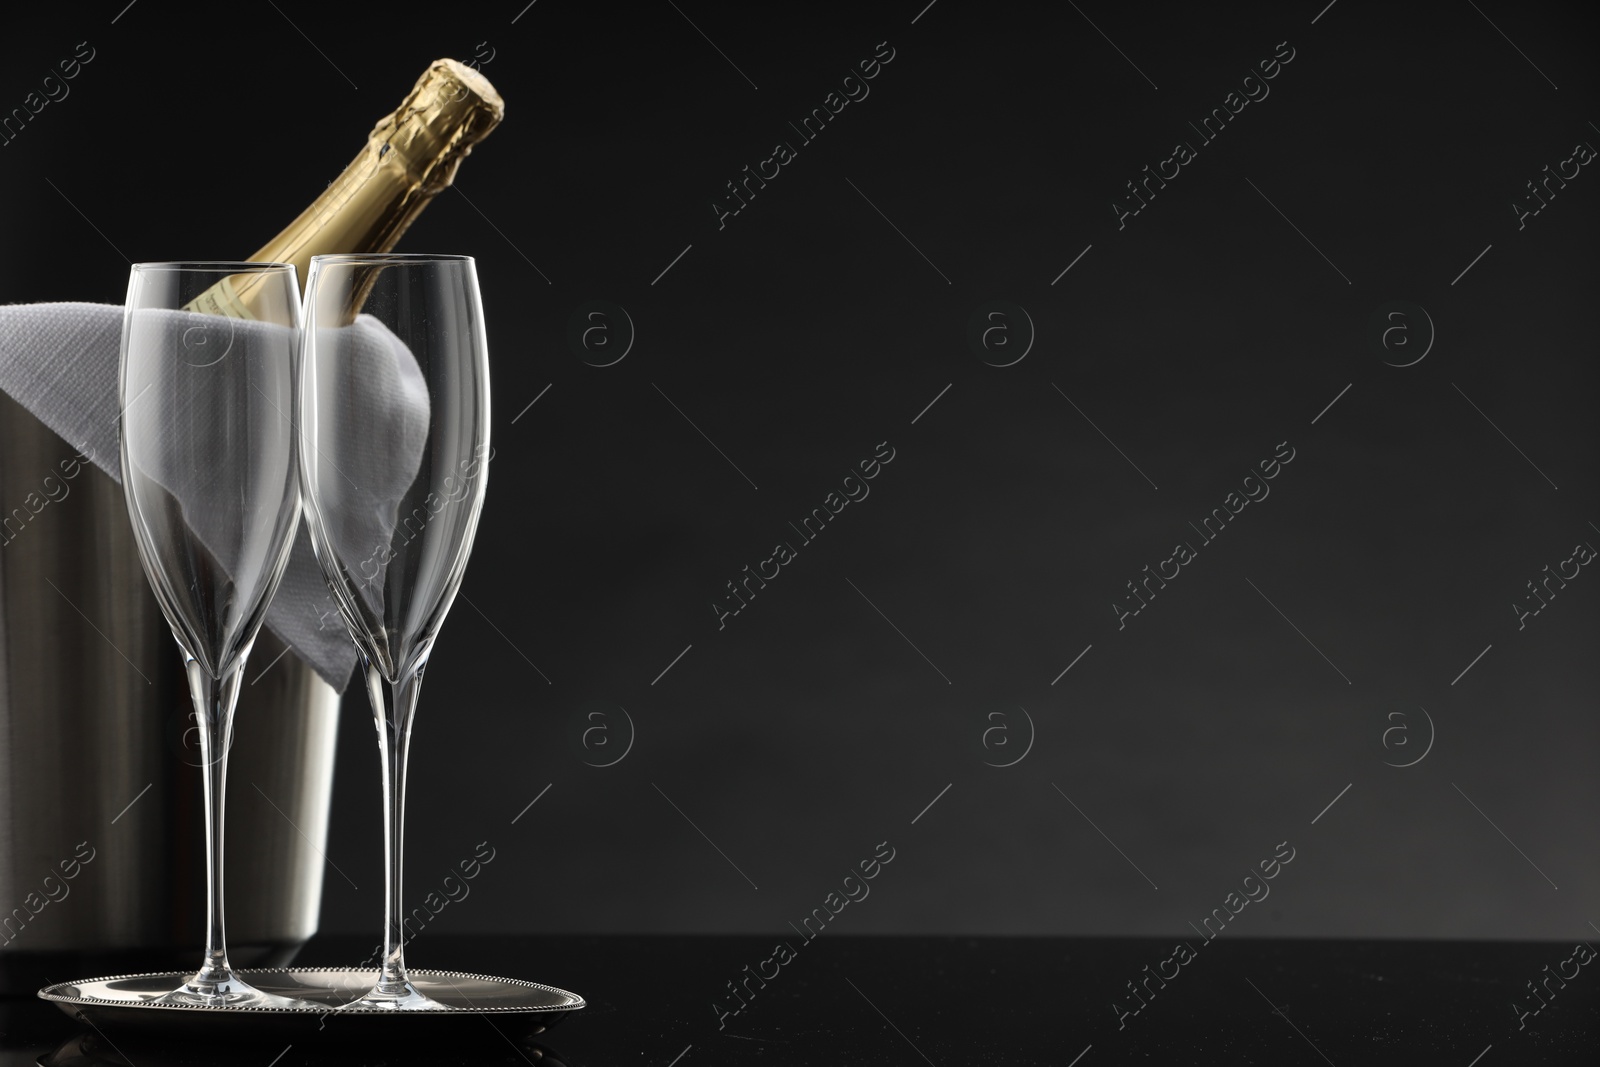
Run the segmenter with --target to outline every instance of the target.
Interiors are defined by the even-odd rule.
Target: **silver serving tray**
[[[316,1008],[206,1006],[156,1002],[191,977],[190,972],[165,972],[96,978],[54,984],[38,991],[38,997],[53,1003],[69,1016],[108,1032],[113,1041],[117,1033],[135,1030],[235,1038],[257,1035],[309,1036],[320,1033],[333,1037],[402,1037],[473,1021],[480,1028],[484,1017],[510,1037],[539,1033],[587,1004],[581,996],[555,987],[525,981],[465,973],[420,969],[408,970],[409,979],[418,990],[444,1007],[438,1009],[395,1011],[342,1008],[363,996],[377,980],[376,968],[240,968],[235,972],[260,991],[312,1003]]]

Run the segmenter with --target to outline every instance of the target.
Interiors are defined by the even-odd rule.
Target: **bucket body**
[[[204,938],[205,864],[199,738],[177,645],[143,574],[121,487],[10,398],[0,393],[0,993],[32,992],[47,976],[58,981],[100,973],[198,966]],[[263,627],[250,656],[236,714],[226,805],[225,901],[229,950],[236,966],[284,963],[318,927],[340,695]]]

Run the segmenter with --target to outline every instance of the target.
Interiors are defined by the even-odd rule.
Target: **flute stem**
[[[386,698],[383,676],[373,666],[367,665],[367,680],[379,741],[383,785],[386,883],[384,947],[379,979],[369,997],[404,1000],[419,996],[407,978],[404,957],[404,913],[402,903],[403,864],[403,833],[406,771],[411,727],[422,682],[420,670],[406,674],[393,683]]]
[[[193,704],[199,721],[206,834],[207,890],[205,957],[201,968],[187,985],[188,991],[205,996],[227,994],[234,979],[227,957],[224,910],[224,864],[225,794],[228,757],[232,739],[233,718],[239,691],[243,656],[233,671],[221,679],[213,678],[200,662],[185,655],[185,666]]]

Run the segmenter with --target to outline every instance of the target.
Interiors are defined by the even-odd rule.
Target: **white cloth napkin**
[[[124,307],[82,302],[0,306],[0,388],[120,484],[118,368]],[[328,444],[342,472],[359,491],[358,506],[331,517],[329,533],[341,547],[388,544],[393,536],[399,503],[417,475],[430,421],[427,389],[414,357],[394,335],[371,316],[361,316],[340,344],[339,358],[351,360],[350,386]],[[303,522],[297,531],[288,566],[264,623],[335,689],[343,690],[358,659],[356,649],[333,603]],[[191,525],[226,569],[236,532],[225,522],[207,522],[205,514],[230,515],[228,487],[199,467],[190,475],[174,472],[161,478],[189,515],[198,517]],[[238,321],[237,328],[247,334],[253,324]],[[158,408],[176,399],[164,397]]]

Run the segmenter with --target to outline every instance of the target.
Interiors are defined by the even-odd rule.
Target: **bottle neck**
[[[380,253],[391,249],[434,194],[424,189],[397,152],[368,145],[296,220],[254,254],[252,260],[294,263],[303,287],[313,255],[355,251]]]
[[[319,254],[390,251],[421,210],[451,182],[462,158],[499,123],[505,104],[482,74],[454,60],[440,59],[430,66],[397,110],[377,122],[360,153],[292,223],[250,257],[255,262],[286,262],[294,265],[304,288],[312,257]],[[259,275],[241,274],[224,280],[187,305],[188,310],[241,318],[255,318],[268,292]],[[365,287],[354,292],[345,317],[352,320],[365,298]]]

